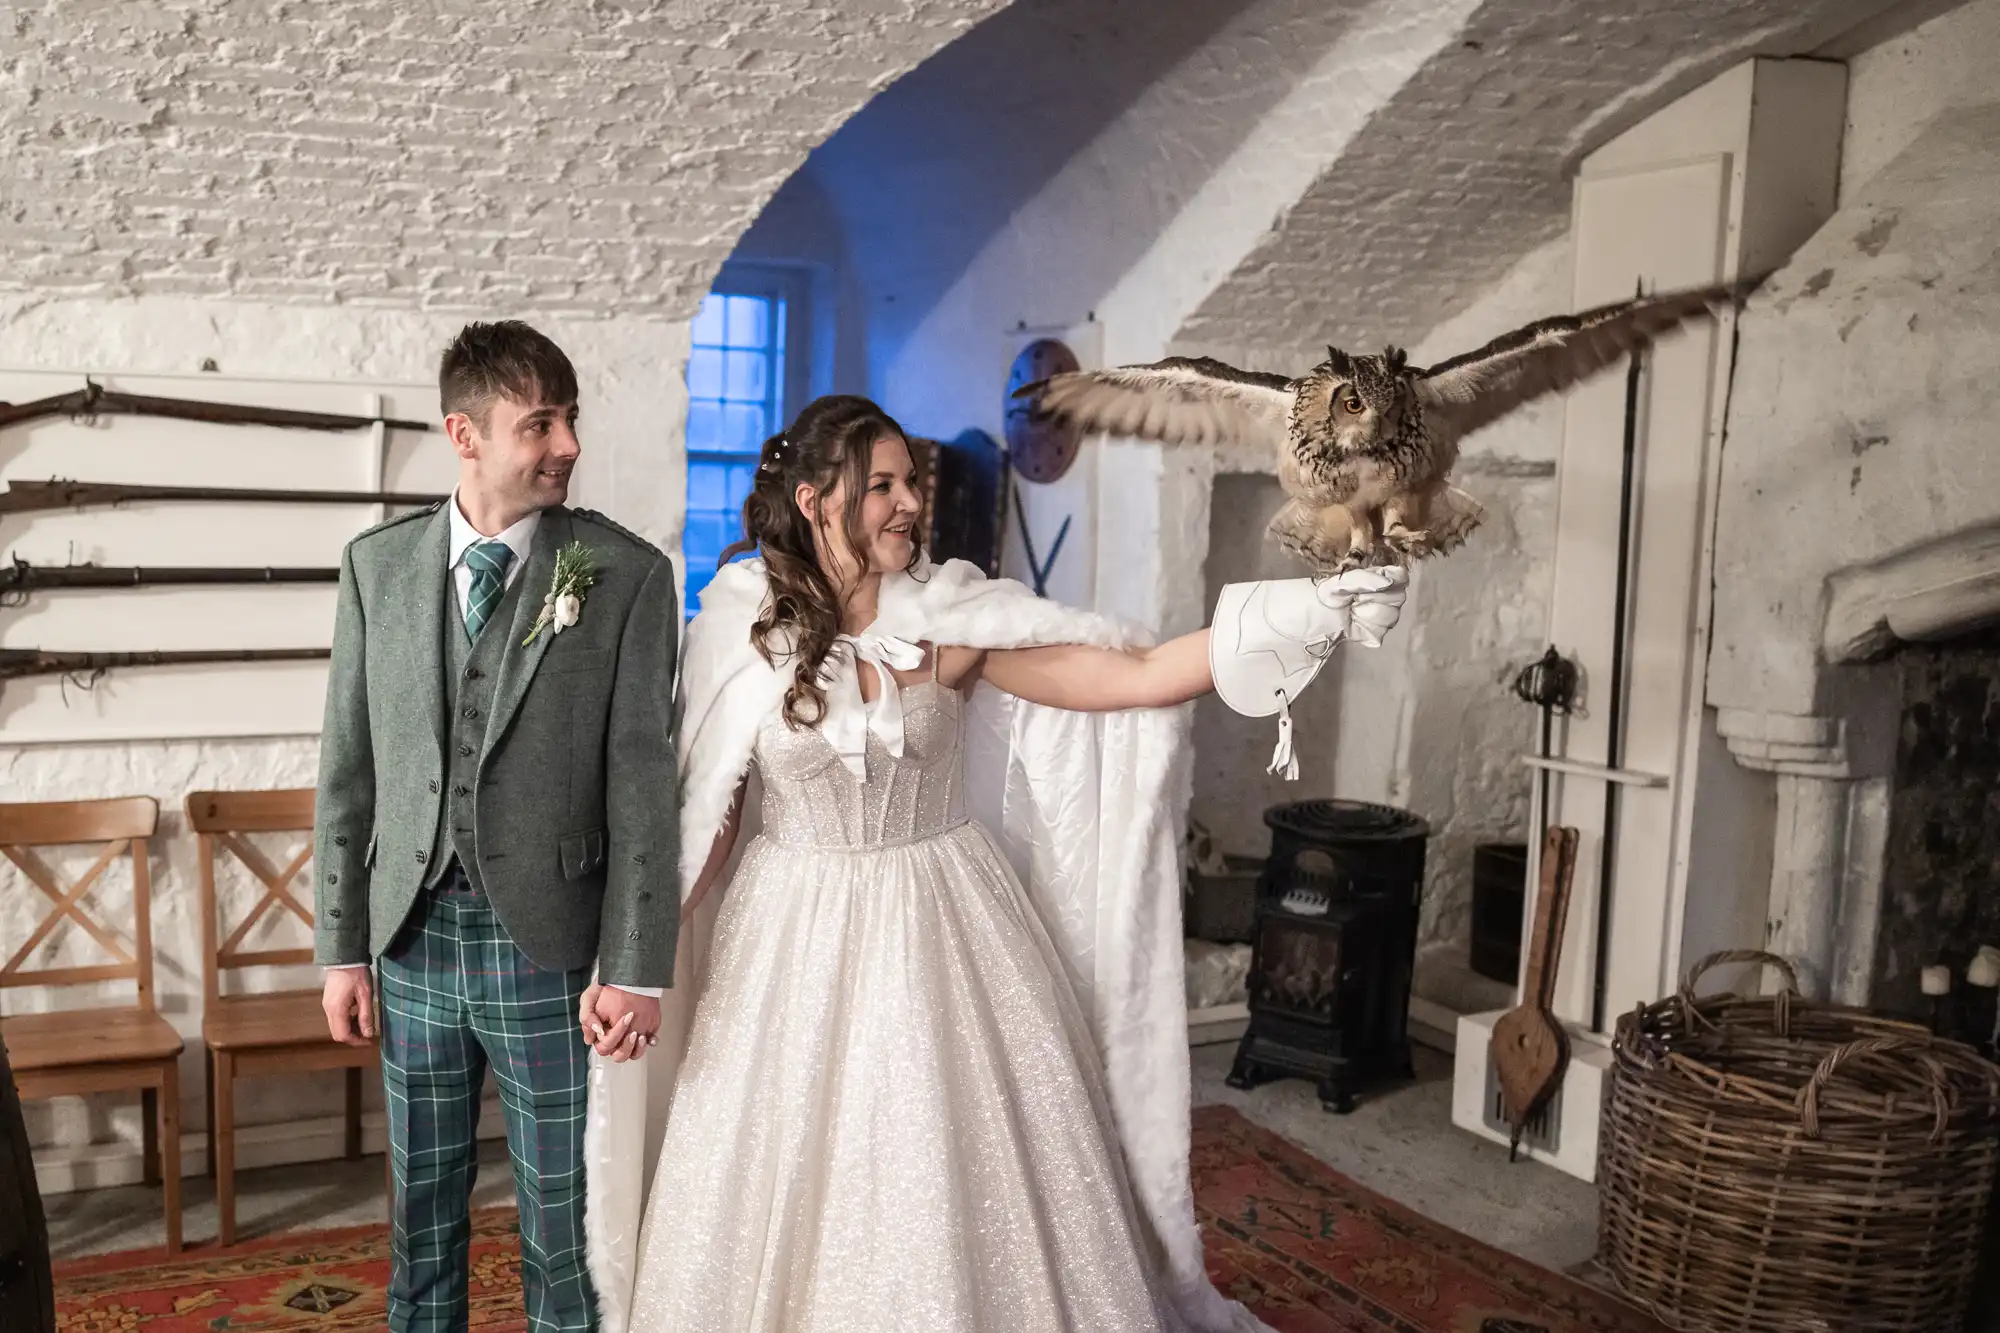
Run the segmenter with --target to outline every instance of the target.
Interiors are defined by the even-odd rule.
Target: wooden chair
[[[168,1253],[179,1252],[182,1242],[178,1061],[185,1043],[155,1010],[151,937],[148,841],[157,826],[157,802],[147,797],[42,803],[0,803],[0,850],[55,906],[0,968],[0,989],[132,980],[137,1000],[132,1007],[99,1007],[0,1018],[20,1098],[25,1101],[112,1091],[140,1090],[145,1110],[144,1153],[146,1183],[163,1186]],[[90,890],[119,856],[130,856],[134,947],[129,952],[85,903]],[[31,968],[26,963],[64,920],[78,926],[117,962],[96,965]],[[102,844],[100,855],[74,883],[64,886],[34,848]]]
[[[293,892],[292,883],[311,858],[314,790],[196,791],[185,798],[186,814],[199,842],[204,1007],[203,1038],[208,1049],[210,1170],[216,1181],[222,1246],[235,1240],[235,1131],[233,1088],[236,1079],[341,1069],[346,1070],[346,1158],[360,1158],[363,1069],[379,1064],[376,1048],[343,1046],[330,1038],[319,989],[222,995],[222,973],[243,968],[311,963],[311,947],[254,950],[243,947],[252,930],[270,911],[291,912],[310,930],[314,916]],[[263,893],[232,927],[222,919],[216,886],[216,862],[225,851],[243,865],[263,886]],[[306,841],[280,869],[247,840],[246,833],[306,832]]]

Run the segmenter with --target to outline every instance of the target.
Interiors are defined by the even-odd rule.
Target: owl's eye
[[[1350,393],[1341,397],[1340,404],[1343,411],[1351,415],[1360,415],[1364,409],[1364,404],[1358,396]]]

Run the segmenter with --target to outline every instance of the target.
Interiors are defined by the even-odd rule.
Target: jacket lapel
[[[535,533],[529,561],[520,578],[514,610],[503,645],[494,702],[485,735],[485,749],[489,751],[506,732],[555,634],[552,626],[543,629],[531,646],[521,646],[531,633],[553,580],[557,552],[572,540],[572,521],[566,508],[556,507],[545,511]]]
[[[450,514],[442,507],[427,524],[418,551],[416,568],[425,572],[418,584],[420,595],[412,617],[406,622],[411,638],[405,649],[415,678],[414,686],[422,714],[430,719],[436,754],[442,756],[446,723],[444,693],[444,653],[445,607],[451,594],[449,562]]]

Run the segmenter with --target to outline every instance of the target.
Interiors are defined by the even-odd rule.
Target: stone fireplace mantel
[[[2000,520],[1958,532],[1902,553],[1837,571],[1828,578],[1828,602],[1820,647],[1828,664],[1842,664],[1875,660],[1890,653],[1899,642],[1937,642],[2000,621]]]
[[[2000,521],[1975,525],[1888,556],[1839,569],[1828,576],[1814,693],[1820,710],[1808,715],[1739,707],[1718,708],[1716,729],[1739,765],[1775,778],[1776,812],[1766,946],[1796,962],[1808,991],[1851,1003],[1870,1003],[1882,920],[1884,865],[1899,714],[1894,678],[1880,662],[1903,644],[1941,642],[2000,621]]]
[[[2000,620],[2000,453],[1992,446],[1993,366],[2000,363],[2000,278],[1987,225],[2000,198],[2000,106],[1972,106],[1937,115],[1876,175],[1857,183],[1836,212],[1753,297],[1741,320],[1717,515],[1713,638],[1704,691],[1720,737],[1741,769],[1769,776],[1773,804],[1765,945],[1798,963],[1808,990],[1848,1003],[1870,1003],[1882,927],[1902,707],[1897,647],[1935,643]]]

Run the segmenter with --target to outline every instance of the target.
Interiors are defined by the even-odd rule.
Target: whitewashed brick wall
[[[0,289],[103,295],[195,294],[290,302],[460,307],[529,304],[544,312],[691,312],[735,240],[807,152],[879,89],[1005,0],[685,0],[681,3],[572,3],[567,0],[432,0],[419,4],[348,0],[45,0],[10,5],[0,17]]]

